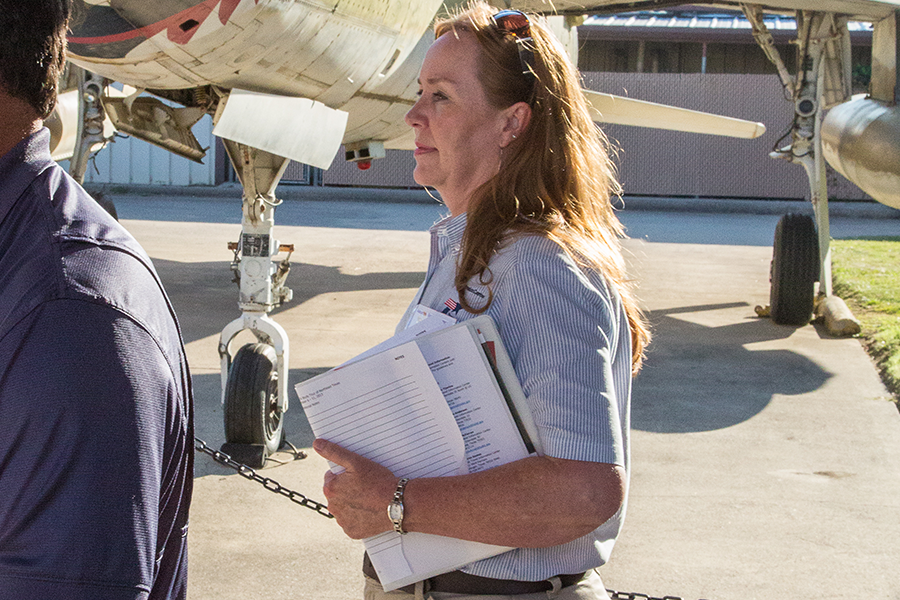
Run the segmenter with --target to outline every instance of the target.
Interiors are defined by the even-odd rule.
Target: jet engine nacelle
[[[870,98],[860,98],[838,105],[830,110],[823,121],[821,132],[824,157],[835,169],[879,202],[900,210],[900,106],[891,106]]]

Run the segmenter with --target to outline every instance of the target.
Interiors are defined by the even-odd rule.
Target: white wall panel
[[[151,169],[151,161],[150,157],[151,151],[156,148],[148,143],[132,138],[120,139],[116,141],[115,145],[127,146],[129,154],[129,170],[119,173],[116,183],[126,183],[149,184],[151,179],[150,175]]]
[[[130,179],[132,156],[131,148],[124,144],[110,144],[107,149],[110,159],[108,165],[108,171],[104,174],[108,180],[112,180],[117,174],[123,174],[119,177]],[[116,182],[121,184],[121,181]]]

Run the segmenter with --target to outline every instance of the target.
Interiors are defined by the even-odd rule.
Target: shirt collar
[[[0,159],[0,219],[1,223],[12,206],[31,184],[34,180],[52,161],[49,148],[50,138],[50,133],[47,128],[43,128],[23,139]]]
[[[432,237],[436,239],[441,256],[445,255],[448,250],[458,250],[461,245],[467,222],[467,213],[463,213],[455,216],[449,216],[437,222],[430,229]]]

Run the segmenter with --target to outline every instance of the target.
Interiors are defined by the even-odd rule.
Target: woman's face
[[[509,143],[504,135],[507,118],[506,111],[489,106],[478,76],[478,59],[480,50],[473,33],[463,31],[457,36],[451,31],[439,37],[428,51],[419,75],[419,99],[406,116],[406,122],[415,129],[416,141],[414,178],[417,183],[436,188],[453,216],[466,211],[472,192],[499,171],[501,146]]]

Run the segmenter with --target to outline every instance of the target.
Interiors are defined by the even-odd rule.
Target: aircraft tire
[[[801,326],[809,323],[814,309],[815,293],[815,283],[818,279],[819,269],[818,243],[815,224],[812,218],[806,215],[790,213],[782,217],[776,226],[771,269],[770,303],[772,320],[777,324]]]
[[[279,449],[284,437],[283,414],[277,407],[278,391],[278,376],[275,350],[271,345],[258,343],[244,345],[236,354],[229,371],[226,385],[224,405],[224,421],[226,442],[230,443],[260,445],[265,446],[265,456],[271,455]]]

